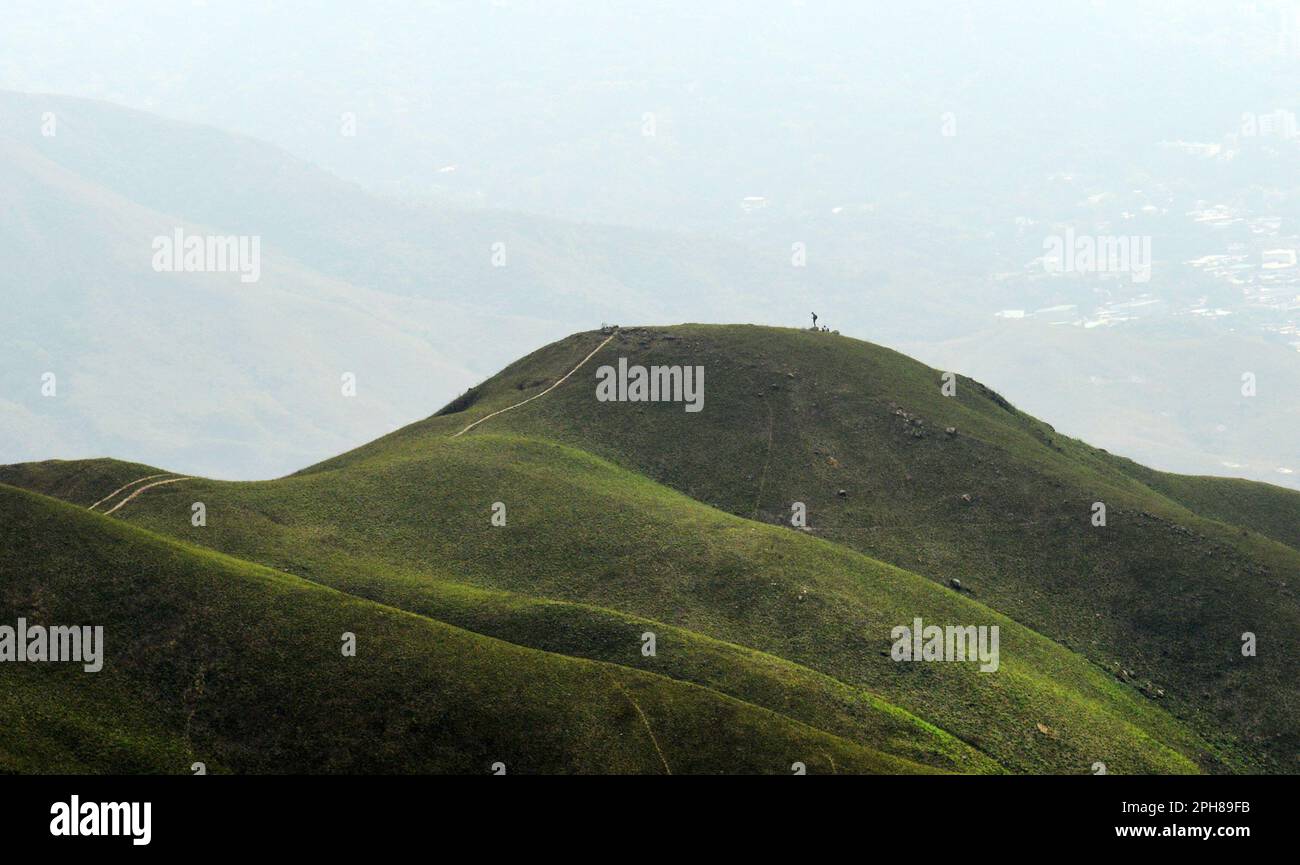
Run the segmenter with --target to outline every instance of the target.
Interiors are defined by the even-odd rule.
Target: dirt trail
[[[672,775],[672,771],[661,748],[647,717],[641,707],[624,685],[606,669],[605,674],[609,679],[628,701],[639,716],[647,732],[657,754],[667,774]]]
[[[108,516],[124,506],[148,489],[163,485],[191,479],[191,477],[176,477],[145,485],[137,489],[112,508],[104,512]]]
[[[526,404],[547,394],[560,385],[570,377],[617,335],[619,331],[615,330],[571,370],[567,374],[545,390],[520,402],[506,407],[475,421],[450,437],[458,437],[478,425],[496,416]]]
[[[130,487],[148,480],[165,476],[170,473],[164,472],[133,480],[115,490],[111,493],[93,504],[89,506],[88,510],[93,510],[101,504],[113,498]]]

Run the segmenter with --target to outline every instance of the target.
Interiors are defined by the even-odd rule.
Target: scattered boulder
[[[950,426],[945,428],[945,433],[950,436],[954,436],[956,434],[957,430],[955,426]]]
[[[960,496],[962,503],[969,504],[973,503],[973,497],[969,493],[965,493]]]
[[[838,489],[838,496],[842,498],[847,498],[848,493],[846,489]]]
[[[952,588],[960,592],[962,588],[961,580],[957,578],[950,578],[950,584]]]
[[[1164,689],[1158,688],[1152,682],[1148,681],[1139,687],[1139,691],[1145,696],[1152,699],[1157,699],[1162,698],[1166,695]]]
[[[927,435],[924,429],[924,421],[920,418],[891,402],[891,413],[902,420],[902,429],[904,433],[914,438],[923,438]]]

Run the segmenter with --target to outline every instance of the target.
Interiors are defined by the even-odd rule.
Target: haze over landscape
[[[4,258],[11,292],[38,292],[6,330],[4,459],[118,453],[230,478],[275,477],[421,416],[528,348],[604,321],[805,323],[811,309],[836,328],[987,381],[1020,406],[1095,444],[1168,470],[1239,476],[1299,487],[1300,280],[1294,187],[1299,174],[1294,3],[1065,3],[1044,18],[1033,4],[655,4],[508,3],[331,5],[329,16],[257,4],[144,4],[127,17],[114,4],[20,2],[0,38],[0,138],[6,151]],[[149,240],[177,223],[261,238],[268,263],[256,286],[151,271]],[[1051,271],[1044,239],[1065,234],[1149,238],[1150,275]],[[122,341],[119,329],[159,302],[188,324]],[[33,376],[94,351],[68,368],[67,400],[43,404]],[[359,377],[356,402],[320,399],[346,370]],[[362,353],[326,335],[333,328],[375,335]],[[249,307],[264,302],[299,327],[276,327]],[[200,341],[185,368],[151,362]],[[88,198],[113,226],[73,219]],[[95,285],[113,285],[110,310],[91,299]],[[124,379],[158,398],[127,400]],[[58,135],[41,134],[46,112],[59,118]],[[1253,399],[1240,393],[1246,371],[1259,383]]]
[[[1130,2],[1021,3],[559,2],[261,4],[15,0],[0,50],[0,624],[101,623],[108,649],[102,668],[0,663],[0,773],[498,773],[735,773],[1292,774],[1300,771],[1300,126],[1300,3]],[[979,657],[932,657],[926,623],[978,634]]]

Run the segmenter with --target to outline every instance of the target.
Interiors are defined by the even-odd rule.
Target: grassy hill
[[[236,483],[191,479],[149,489],[110,516],[74,514],[89,527],[129,522],[155,545],[165,536],[224,554],[221,561],[383,609],[553,662],[595,664],[741,707],[770,722],[774,742],[807,730],[864,752],[863,765],[910,770],[1086,773],[1099,760],[1112,772],[1295,771],[1295,578],[1300,554],[1287,544],[1285,521],[1264,520],[1255,531],[1228,520],[1253,512],[1203,509],[1195,481],[1158,475],[1061,436],[964,377],[953,398],[940,395],[938,373],[895,353],[835,335],[763,328],[688,326],[623,330],[580,371],[549,394],[456,436],[467,424],[547,390],[605,338],[581,333],[528,355],[427,420],[277,482]],[[693,415],[677,404],[597,403],[594,368],[621,356],[635,363],[688,363],[706,368],[705,410]],[[932,624],[999,625],[1002,667],[990,674],[964,663],[912,664],[890,660],[891,629],[919,617]],[[0,480],[87,507],[123,485],[163,469],[98,460],[0,467]],[[1289,494],[1256,484],[1241,493],[1264,514]],[[793,501],[807,503],[810,531],[793,531],[787,521]],[[1240,631],[1257,632],[1261,657],[1240,658]],[[1107,527],[1090,525],[1092,502],[1107,503]],[[723,760],[701,757],[698,771],[736,771]],[[207,526],[191,526],[191,504],[206,506]],[[609,753],[581,767],[620,769]],[[640,651],[645,632],[656,634],[655,656]],[[506,526],[490,523],[496,501],[506,508]],[[110,509],[138,484],[98,508]]]
[[[6,663],[0,670],[6,722],[0,736],[0,771],[189,773],[192,761],[204,761],[212,772],[487,772],[499,760],[512,772],[789,772],[792,761],[804,762],[810,772],[923,772],[929,768],[884,754],[713,691],[645,672],[520,647],[321,587],[298,578],[166,539],[75,507],[8,487],[0,487],[0,546],[6,578],[0,589],[1,617],[55,623],[105,623],[105,667],[99,674],[84,674],[75,666]],[[347,631],[357,636],[356,657],[343,657],[341,635]]]
[[[1224,740],[1253,766],[1296,772],[1300,735],[1297,730],[1296,633],[1300,631],[1300,562],[1293,521],[1300,494],[1264,485],[1156,473],[1061,435],[976,382],[959,376],[954,397],[941,394],[941,373],[886,349],[840,336],[772,328],[688,326],[625,330],[591,364],[610,363],[621,354],[640,364],[701,364],[707,370],[706,410],[690,415],[680,405],[597,403],[592,387],[567,387],[478,428],[542,437],[581,447],[731,513],[773,523],[789,520],[791,502],[805,502],[814,534],[945,583],[959,578],[966,593],[1090,659],[1096,666],[1119,671],[1200,731],[1231,731]],[[467,423],[531,381],[542,383],[567,360],[563,344],[535,353],[477,388],[478,402],[459,414]],[[1254,659],[1240,656],[1241,634],[1249,631],[1270,648]],[[1096,501],[1107,505],[1107,526],[1091,525]]]

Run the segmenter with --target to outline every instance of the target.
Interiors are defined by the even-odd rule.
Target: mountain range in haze
[[[1160,468],[1300,485],[1295,456],[1300,368],[1293,350],[1264,334],[1194,317],[1136,317],[1119,327],[1075,328],[1033,310],[1062,308],[1100,289],[1083,275],[1033,286],[1035,305],[1024,318],[995,318],[991,310],[1026,301],[1022,288],[967,285],[942,250],[974,249],[962,230],[938,218],[899,249],[899,234],[867,211],[773,223],[758,231],[725,232],[603,225],[449,204],[443,199],[381,197],[258,141],[92,101],[43,95],[0,93],[0,171],[7,194],[0,208],[0,251],[9,306],[1,351],[11,360],[0,373],[0,459],[7,461],[112,454],[214,476],[253,478],[275,477],[408,423],[512,359],[519,344],[534,344],[601,321],[672,320],[729,321],[741,307],[754,323],[791,324],[816,311],[835,326],[901,349],[936,366],[978,376],[1035,414],[1052,417],[1063,430]],[[229,273],[158,273],[151,267],[153,239],[176,232],[259,237],[262,277],[250,286]],[[1114,303],[1146,303],[1143,293],[1159,288],[1164,309],[1175,312],[1182,287],[1106,282]],[[807,258],[793,267],[792,245],[807,237]],[[1248,371],[1259,383],[1254,396],[1243,395],[1241,376]],[[356,397],[342,397],[340,379],[352,374]],[[45,374],[57,379],[57,396],[43,395]],[[1026,257],[1038,242],[1031,230]]]

